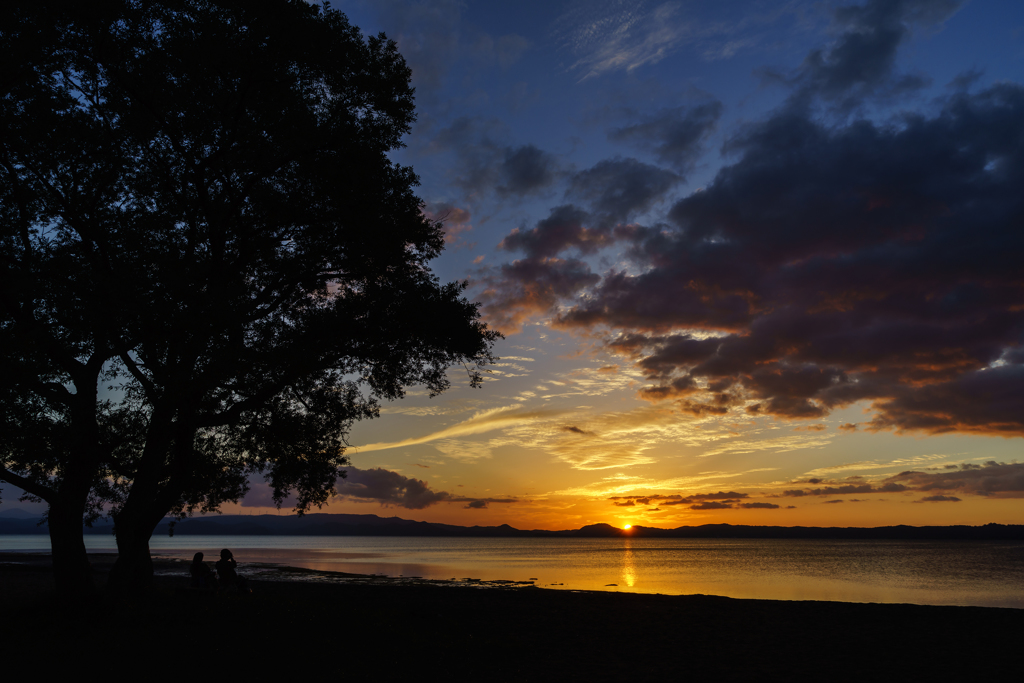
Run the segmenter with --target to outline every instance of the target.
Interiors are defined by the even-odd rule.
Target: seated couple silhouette
[[[229,549],[223,549],[220,553],[220,559],[215,563],[216,577],[203,560],[204,556],[203,552],[197,552],[190,567],[191,587],[196,589],[220,591],[233,590],[244,593],[251,593],[247,580],[236,573],[237,563]]]

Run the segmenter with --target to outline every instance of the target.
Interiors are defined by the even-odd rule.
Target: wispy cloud
[[[660,444],[677,441],[690,429],[689,421],[667,409],[645,406],[634,410],[619,412],[606,412],[595,415],[586,410],[567,411],[556,419],[543,422],[525,423],[509,430],[508,436],[521,446],[537,448],[547,452],[576,469],[583,470],[595,470],[626,467],[654,462],[649,451]]]
[[[807,24],[807,11],[796,3],[788,3],[763,11],[749,5],[735,6],[720,2],[718,7],[685,7],[679,2],[655,2],[648,0],[579,0],[555,22],[554,36],[577,57],[569,69],[582,73],[581,80],[618,71],[631,71],[644,65],[656,63],[686,47],[703,62],[729,59],[742,52],[749,52],[776,41],[771,32],[782,19],[789,18],[796,22],[789,30],[820,30],[817,20]]]
[[[809,434],[805,436],[789,436],[755,440],[745,440],[741,439],[722,444],[701,452],[701,457],[705,457],[727,453],[738,454],[768,451],[779,453],[810,448],[821,448],[831,443],[833,437],[817,434]]]
[[[692,27],[681,19],[678,5],[665,3],[649,9],[650,2],[623,0],[607,0],[602,3],[581,3],[563,15],[558,24],[563,42],[578,58],[571,68],[583,73],[582,80],[613,71],[631,71],[643,65],[657,63],[675,51],[692,34]]]
[[[497,445],[494,441],[482,442],[450,438],[440,440],[433,443],[434,447],[448,458],[464,462],[474,462],[478,460],[491,458],[493,454],[493,448]]]
[[[453,405],[446,406],[388,406],[380,409],[381,414],[389,414],[419,416],[437,416],[452,415],[465,412],[468,410],[465,406]]]
[[[822,467],[804,473],[810,477],[830,477],[840,472],[881,470],[892,469],[905,469],[934,463],[944,460],[952,462],[959,454],[924,454],[918,456],[888,460],[861,461]],[[984,458],[973,458],[978,461]]]
[[[729,425],[718,425],[710,418],[697,418],[666,406],[646,405],[627,411],[593,413],[589,406],[547,410],[528,409],[524,403],[480,412],[469,419],[430,434],[394,442],[370,444],[359,448],[358,452],[405,447],[429,443],[450,458],[463,461],[473,461],[490,457],[495,448],[508,445],[540,450],[579,470],[599,470],[648,464],[656,461],[656,449],[670,445],[704,450],[695,453],[698,457],[759,452],[780,453],[809,448],[820,448],[829,444],[832,438],[819,433],[760,439],[736,439]],[[486,441],[466,438],[499,429],[503,433]],[[520,396],[520,400],[540,400],[545,396],[527,392],[531,397]]]
[[[663,479],[655,479],[638,476],[615,475],[587,485],[549,492],[537,497],[554,496],[580,496],[600,498],[637,492],[647,493],[660,491],[685,492],[696,487],[716,487],[719,481],[737,478],[748,474],[771,471],[775,468],[757,468],[748,470],[732,472],[716,471],[703,472],[688,476]]]
[[[412,446],[444,439],[483,433],[557,415],[559,411],[547,410],[524,411],[520,405],[515,405],[496,408],[479,412],[469,419],[447,428],[418,437],[414,437],[398,441],[368,444],[352,449],[360,453]]]
[[[617,391],[626,390],[644,381],[644,377],[641,372],[629,366],[604,366],[595,368],[583,368],[575,370],[570,374],[561,377],[578,389],[583,395],[592,396],[601,396]]]

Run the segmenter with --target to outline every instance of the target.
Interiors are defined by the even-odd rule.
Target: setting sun
[[[630,524],[626,524],[624,527],[624,529],[628,530],[629,529],[633,526]]]

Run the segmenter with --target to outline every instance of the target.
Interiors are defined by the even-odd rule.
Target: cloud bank
[[[344,498],[376,502],[385,507],[393,506],[413,510],[420,510],[442,502],[451,503],[467,503],[464,507],[474,509],[486,509],[490,503],[512,503],[517,501],[512,498],[473,498],[462,496],[457,496],[445,491],[434,491],[425,481],[405,476],[399,473],[379,468],[363,470],[349,466],[346,470],[347,477],[339,481],[336,486],[337,494]]]
[[[722,414],[732,409],[793,419],[815,419],[858,401],[871,401],[875,415],[864,429],[1024,436],[1024,275],[1017,258],[1024,250],[1024,194],[1024,87],[1005,83],[976,94],[956,93],[934,116],[908,115],[892,126],[862,121],[832,128],[785,109],[730,142],[740,160],[722,169],[707,189],[680,200],[670,210],[671,225],[619,232],[636,266],[632,271],[612,270],[556,316],[556,326],[583,331],[611,330],[607,348],[632,358],[653,383],[640,396],[652,401],[673,401],[681,413]]]

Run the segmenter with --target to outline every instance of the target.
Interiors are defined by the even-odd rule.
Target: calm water
[[[153,538],[153,554],[190,560],[194,552],[203,550],[212,561],[222,547],[231,548],[240,563],[272,563],[321,570],[433,579],[534,580],[538,586],[566,589],[605,590],[673,594],[707,594],[743,598],[993,606],[1024,608],[1024,542],[618,539],[467,539],[364,537],[186,536]],[[50,550],[47,536],[0,536],[0,551]],[[86,536],[87,545],[92,552],[114,551],[112,537]]]

